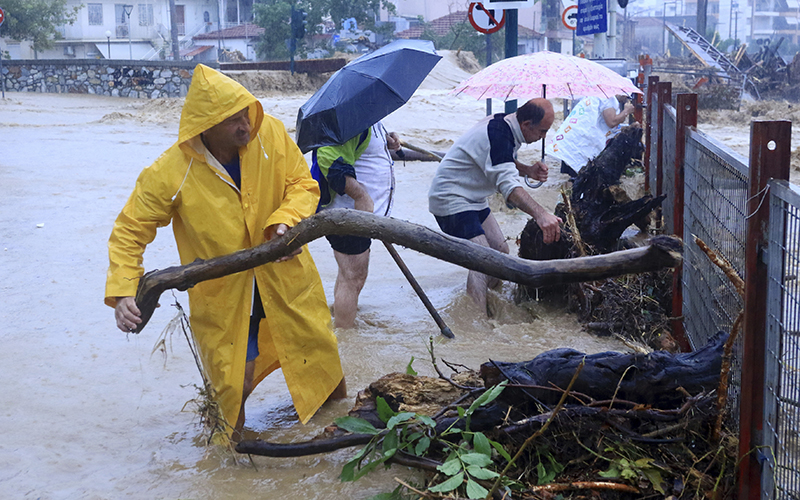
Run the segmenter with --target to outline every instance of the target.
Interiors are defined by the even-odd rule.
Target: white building
[[[138,0],[131,4],[121,3],[117,0],[68,0],[67,7],[81,6],[75,24],[60,27],[62,39],[56,41],[53,48],[35,53],[29,42],[0,39],[0,50],[7,51],[12,59],[69,59],[98,58],[148,60],[171,59],[170,27],[171,23],[168,0]],[[244,24],[249,20],[252,14],[252,0],[175,0],[175,13],[179,42],[182,54],[195,52],[192,40],[195,36]]]
[[[738,19],[740,38],[750,44],[757,40],[768,38],[774,40],[783,37],[795,43],[800,43],[800,7],[797,0],[734,0],[734,4],[739,4],[733,13],[738,12]]]

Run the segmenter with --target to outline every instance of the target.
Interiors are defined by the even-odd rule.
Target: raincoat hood
[[[206,65],[198,64],[195,69],[182,111],[180,121],[178,142],[185,153],[192,155],[193,148],[187,147],[190,140],[245,108],[249,108],[249,114],[251,125],[251,141],[257,135],[264,117],[263,108],[259,101],[239,83]]]

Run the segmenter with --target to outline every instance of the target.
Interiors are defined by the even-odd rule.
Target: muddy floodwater
[[[7,93],[0,101],[0,375],[3,382],[0,421],[0,498],[63,499],[166,498],[249,498],[360,499],[395,488],[394,476],[418,482],[417,473],[402,467],[381,470],[356,483],[341,483],[337,476],[354,449],[296,459],[236,458],[229,451],[206,446],[193,409],[200,377],[185,340],[179,333],[167,338],[161,349],[154,349],[163,328],[174,315],[173,301],[189,306],[184,293],[166,292],[149,326],[139,335],[126,335],[115,328],[112,310],[103,304],[108,238],[114,219],[130,193],[138,173],[176,140],[181,100],[152,102],[91,96]],[[280,372],[257,387],[247,406],[250,435],[278,442],[304,441],[349,409],[357,392],[384,374],[404,370],[411,360],[419,374],[434,375],[426,345],[433,335],[437,358],[474,368],[489,360],[522,361],[552,348],[569,347],[589,353],[626,348],[617,341],[584,333],[573,315],[534,303],[515,306],[511,284],[491,296],[494,319],[481,319],[464,293],[466,270],[398,246],[399,252],[457,338],[445,340],[382,244],[374,242],[369,277],[361,299],[356,329],[336,332],[349,389],[349,398],[323,407],[307,426],[298,423]],[[383,122],[407,141],[441,151],[485,114],[484,102],[457,98],[435,89],[423,91]],[[427,209],[427,192],[435,163],[398,162],[394,217],[437,228]],[[145,269],[163,268],[178,263],[170,228],[162,229],[145,254]],[[325,239],[309,244],[331,301],[337,266]],[[262,99],[266,111],[281,118],[292,134],[297,109],[308,95]],[[498,208],[498,218],[515,254],[515,239],[527,220],[521,213]],[[552,211],[566,177],[554,171],[545,186],[530,193]],[[541,151],[532,145],[521,153],[531,159]]]

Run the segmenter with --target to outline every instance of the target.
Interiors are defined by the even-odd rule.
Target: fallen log
[[[593,420],[597,424],[587,424],[588,428],[609,424],[631,441],[653,444],[675,442],[674,438],[659,438],[663,430],[653,435],[641,435],[641,430],[663,429],[666,424],[679,431],[685,427],[674,427],[690,413],[706,413],[714,404],[708,393],[718,385],[723,347],[727,336],[719,332],[707,345],[695,352],[674,355],[666,352],[655,352],[648,355],[608,352],[589,355],[570,349],[555,349],[541,354],[532,360],[520,363],[490,362],[482,365],[479,372],[486,388],[506,380],[510,382],[498,400],[487,406],[478,408],[471,418],[470,431],[492,432],[499,437],[528,436],[554,418],[554,422],[577,430],[578,423]],[[453,409],[456,402],[468,407],[472,399],[464,401],[462,397],[467,391],[457,390],[441,379],[397,373],[384,376],[359,393],[348,415],[366,420],[379,430],[386,427],[378,416],[377,399],[382,398],[394,412],[410,412],[429,416],[436,421],[436,433],[440,434],[446,429],[465,428],[464,419]],[[312,440],[286,444],[255,440],[241,441],[235,448],[237,452],[272,457],[292,457],[323,453],[368,443],[374,436],[366,434],[349,434],[334,425]],[[592,398],[597,406],[570,400],[558,413],[539,404],[530,405],[533,397],[546,405],[559,400],[575,374],[576,367],[585,357],[585,363],[570,391],[581,399]],[[463,377],[479,382],[474,372],[464,372]],[[703,410],[691,412],[691,408]]]
[[[488,362],[481,365],[481,376],[486,387],[495,385],[504,380],[524,386],[533,386],[522,390],[510,387],[502,394],[501,399],[519,408],[520,401],[527,399],[536,404],[554,404],[560,396],[559,392],[540,389],[534,386],[566,388],[580,363],[585,360],[585,365],[572,390],[597,400],[618,399],[633,401],[659,408],[672,408],[685,399],[686,393],[693,394],[715,390],[719,382],[723,350],[727,334],[720,332],[710,340],[707,345],[693,352],[674,355],[664,351],[656,351],[649,354],[608,352],[588,355],[573,349],[563,348],[545,352],[530,361],[518,363]]]
[[[366,212],[343,209],[330,209],[305,219],[280,238],[266,242],[258,246],[207,260],[197,260],[186,265],[148,272],[139,281],[136,297],[142,320],[134,332],[141,332],[157,306],[160,295],[168,289],[186,290],[200,282],[247,270],[288,255],[309,242],[326,235],[353,235],[401,245],[442,260],[504,280],[530,286],[537,286],[598,280],[618,276],[675,267],[681,263],[682,245],[680,240],[666,236],[654,238],[649,246],[583,258],[536,262],[514,257],[474,243],[438,232],[424,226],[388,217],[380,217]]]

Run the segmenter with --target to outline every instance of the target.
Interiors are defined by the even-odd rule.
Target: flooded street
[[[185,339],[178,333],[167,339],[165,349],[153,351],[162,330],[174,315],[173,296],[187,308],[186,294],[166,292],[151,322],[140,335],[125,335],[115,328],[112,310],[103,304],[108,239],[114,219],[129,195],[138,173],[176,140],[181,100],[152,102],[91,96],[8,93],[0,103],[0,249],[0,329],[3,408],[0,412],[0,498],[72,499],[141,498],[247,499],[254,498],[360,499],[395,488],[394,476],[414,482],[416,473],[397,465],[354,483],[339,483],[338,474],[355,449],[296,459],[236,458],[229,451],[205,446],[193,407],[201,379]],[[482,320],[464,293],[467,270],[400,247],[398,251],[457,338],[445,339],[382,244],[373,242],[369,277],[362,293],[356,329],[337,332],[350,397],[323,407],[307,426],[299,424],[283,380],[278,372],[261,384],[247,402],[247,427],[261,439],[280,442],[306,440],[349,410],[357,392],[384,374],[405,370],[410,361],[421,375],[435,375],[427,348],[430,335],[435,337],[437,358],[474,368],[489,360],[522,361],[552,348],[569,347],[590,353],[626,349],[618,342],[585,334],[573,315],[539,305],[514,306],[510,283],[490,298],[497,317]],[[485,102],[450,96],[443,90],[423,89],[404,107],[383,120],[389,130],[422,147],[442,150],[485,114]],[[436,163],[398,162],[394,217],[437,228],[427,209],[427,191]],[[148,248],[144,264],[147,271],[179,263],[170,228],[164,228]],[[265,111],[281,119],[293,135],[297,109],[309,96],[262,98]],[[310,245],[330,301],[337,268],[328,242],[321,238]],[[527,220],[521,212],[498,210],[498,218],[515,255],[514,241]],[[554,172],[545,186],[531,193],[551,211],[567,176]],[[538,145],[524,148],[522,160],[541,154]]]

